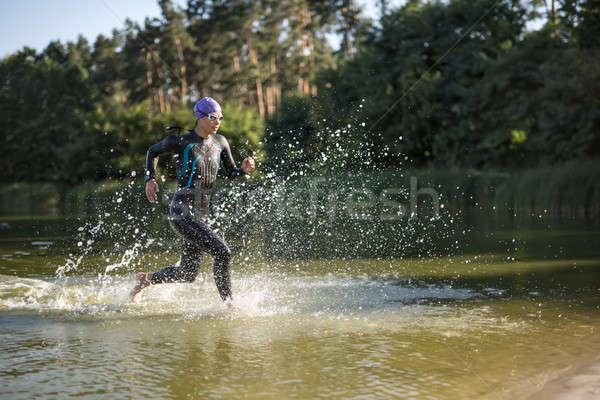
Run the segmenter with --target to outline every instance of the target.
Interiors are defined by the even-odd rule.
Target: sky
[[[153,17],[160,15],[160,10],[156,0],[0,0],[0,57],[4,57],[27,46],[39,50],[44,49],[51,40],[60,40],[64,43],[68,41],[76,41],[80,33],[89,40],[92,44],[100,33],[110,37],[114,28],[120,29],[124,27],[124,23],[127,17],[136,22],[143,22],[146,16]],[[176,5],[185,1],[175,0]]]
[[[0,59],[27,46],[39,51],[43,50],[52,40],[59,40],[64,43],[68,41],[76,41],[81,33],[92,45],[99,33],[110,37],[113,29],[122,29],[127,18],[135,22],[142,23],[146,17],[160,17],[160,10],[156,0],[0,0]],[[372,18],[378,18],[379,14],[376,5],[376,0],[357,0],[358,4],[362,13],[366,16]],[[175,4],[183,6],[187,4],[185,0],[174,0]],[[390,0],[392,6],[402,4],[401,0]]]

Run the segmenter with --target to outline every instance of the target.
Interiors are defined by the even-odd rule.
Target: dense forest
[[[176,7],[170,0],[160,0],[161,18],[147,19],[142,26],[128,21],[110,37],[98,36],[92,44],[82,37],[75,42],[51,42],[41,53],[27,47],[0,60],[0,129],[4,156],[0,160],[0,182],[50,182],[72,184],[140,174],[147,147],[165,135],[169,126],[193,127],[192,105],[201,96],[212,96],[224,105],[225,120],[221,128],[239,154],[256,154],[266,168],[285,169],[287,165],[310,165],[324,148],[339,148],[349,164],[359,157],[370,157],[369,165],[387,169],[408,162],[414,167],[519,169],[600,156],[600,0],[492,0],[408,1],[399,8],[390,8],[385,0],[377,1],[381,18],[367,19],[353,0],[188,0],[185,8]],[[315,163],[315,168],[334,168],[340,157],[330,157],[328,162]]]

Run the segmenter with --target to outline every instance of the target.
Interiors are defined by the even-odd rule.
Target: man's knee
[[[192,283],[194,282],[199,272],[199,269],[200,265],[196,263],[191,263],[186,266],[186,267],[182,272],[181,280],[185,282]]]

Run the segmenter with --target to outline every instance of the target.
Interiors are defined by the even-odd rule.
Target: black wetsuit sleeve
[[[233,159],[233,157],[227,140],[223,137],[221,144],[222,148],[221,155],[221,161],[225,169],[227,177],[230,179],[234,179],[245,174],[242,168],[237,168]]]
[[[155,144],[148,149],[147,154],[146,160],[145,181],[155,179],[156,166],[158,162],[158,158],[161,154],[166,153],[172,152],[177,152],[179,145],[180,139],[180,135],[174,134],[165,138],[161,141]]]

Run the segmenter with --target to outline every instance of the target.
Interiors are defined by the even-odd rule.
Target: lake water
[[[117,235],[90,243],[78,232],[94,230],[94,224],[62,217],[33,218],[6,217],[0,235],[0,397],[15,399],[89,398],[224,399],[239,398],[276,399],[289,398],[376,399],[399,398],[432,399],[482,398],[499,399],[523,398],[565,369],[584,362],[600,352],[600,232],[588,227],[552,227],[477,229],[460,240],[473,244],[452,255],[357,258],[268,258],[255,242],[233,243],[232,278],[236,309],[231,311],[221,304],[211,274],[210,259],[195,283],[152,286],[142,292],[136,304],[126,302],[135,271],[153,270],[178,260],[175,236],[164,232],[147,246],[148,238],[121,243]]]

